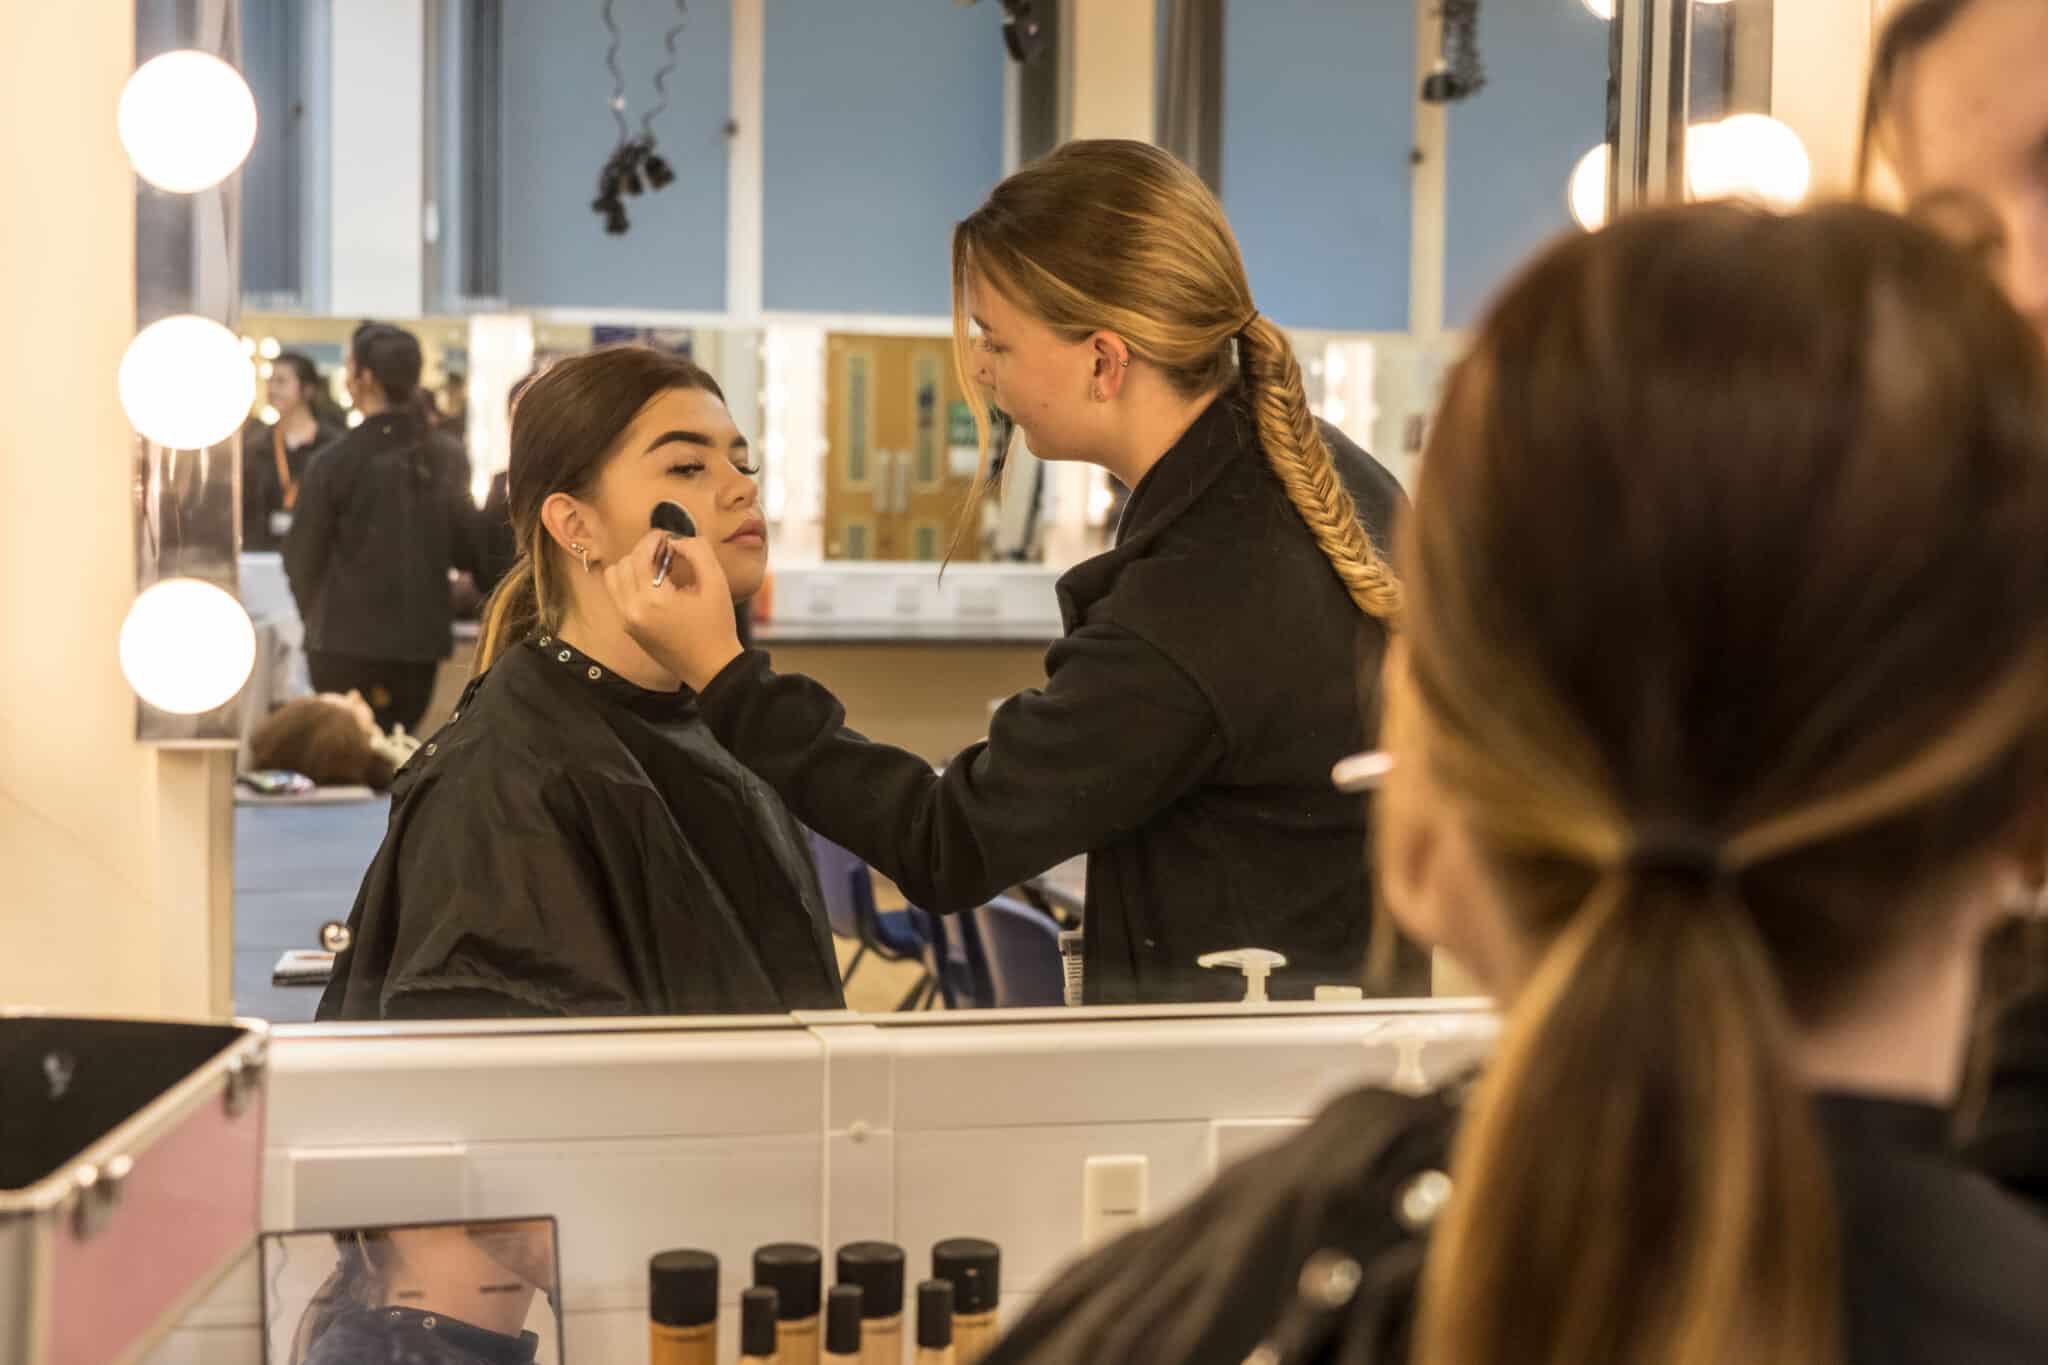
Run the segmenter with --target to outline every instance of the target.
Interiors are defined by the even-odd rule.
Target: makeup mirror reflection
[[[1526,252],[1568,224],[1566,180],[1603,131],[1608,24],[1574,0],[1488,11],[1484,86],[1443,104],[1420,96],[1446,41],[1436,3],[1334,7],[1163,0],[1111,22],[1047,12],[1037,57],[1012,59],[996,4],[761,9],[758,35],[729,0],[580,7],[432,0],[419,18],[242,0],[237,22],[263,129],[242,180],[240,337],[258,376],[239,485],[240,594],[258,628],[257,668],[240,707],[235,823],[235,1008],[274,1020],[858,1009],[877,1012],[1241,999],[1257,974],[1212,952],[1276,948],[1294,957],[1266,980],[1275,1000],[1363,990],[1372,910],[1365,796],[1337,797],[1329,765],[1376,744],[1377,645],[1323,671],[1336,721],[1296,708],[1318,744],[1232,736],[1176,796],[1142,797],[1158,766],[1139,739],[1173,703],[1160,692],[1098,751],[1130,751],[1123,765],[1001,768],[1034,809],[1062,811],[1108,784],[1132,810],[1065,842],[1001,824],[949,844],[874,835],[882,787],[841,779],[827,796],[799,790],[847,753],[780,763],[735,750],[722,723],[642,695],[674,691],[684,670],[607,615],[606,570],[636,553],[656,503],[680,500],[715,547],[739,642],[830,693],[860,736],[915,757],[940,811],[986,738],[1045,705],[1050,649],[1084,620],[1060,580],[1131,539],[1134,475],[1119,477],[993,348],[1012,346],[950,276],[951,232],[1008,175],[1088,125],[1167,147],[1226,218],[1267,365],[1287,369],[1381,555],[1461,333]],[[1277,807],[1314,811],[1325,932],[1286,942],[1261,919],[1288,836]],[[651,390],[610,418],[556,371],[620,346],[704,373],[716,390]],[[1241,393],[1253,327],[1233,314],[1214,345],[1241,430],[1258,426]],[[338,471],[401,453],[437,491],[399,495]],[[1021,410],[997,476],[977,409],[996,397]],[[1188,838],[1132,857],[1148,820],[1171,809]],[[948,874],[970,844],[996,868],[970,898]],[[1233,922],[1179,944],[1143,925],[1208,916]],[[519,411],[554,465],[519,478]],[[878,90],[859,72],[896,66],[915,51],[920,78]],[[492,624],[491,594],[516,598],[523,574],[532,600]],[[1347,607],[1335,632],[1384,631]],[[1432,988],[1411,955],[1400,993]],[[1155,98],[1112,112],[1134,80]],[[1278,561],[1261,540],[1244,577]],[[712,438],[651,448],[671,429]]]

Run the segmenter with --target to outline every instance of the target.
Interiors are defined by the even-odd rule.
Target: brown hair
[[[1360,611],[1383,620],[1398,616],[1398,583],[1365,532],[1309,410],[1293,348],[1278,326],[1256,313],[1239,249],[1219,202],[1193,171],[1157,147],[1133,141],[1098,140],[1071,142],[1002,181],[984,204],[955,228],[952,251],[956,368],[981,434],[986,468],[989,420],[985,399],[975,381],[965,297],[971,276],[986,279],[1056,331],[1075,340],[1104,328],[1120,334],[1134,356],[1158,367],[1178,391],[1190,397],[1219,390],[1241,378],[1265,458]]]
[[[1837,1251],[1828,1166],[1787,1044],[1794,1028],[1824,1020],[1882,959],[1955,922],[1932,889],[2012,833],[2048,785],[2048,535],[2048,379],[2038,341],[1979,269],[1903,219],[1847,204],[1784,218],[1726,204],[1648,211],[1549,249],[1499,300],[1449,383],[1402,543],[1408,652],[1389,680],[1391,727],[1460,814],[1514,924],[1539,952],[1455,1145],[1453,1202],[1428,1251],[1415,1358],[1419,1365],[1827,1364],[1840,1358]]]
[[[396,764],[373,748],[355,714],[317,696],[292,700],[262,720],[250,738],[252,762],[257,769],[281,769],[300,773],[321,785],[362,785],[380,791],[388,790],[396,774]]]
[[[565,359],[523,382],[513,407],[507,486],[509,516],[520,556],[486,603],[475,672],[481,673],[514,644],[536,631],[558,629],[567,594],[562,581],[568,563],[550,542],[540,514],[544,503],[557,492],[585,496],[614,452],[621,437],[647,403],[673,389],[700,389],[724,401],[722,390],[708,373],[683,357],[637,345],[621,345]]]
[[[1873,49],[1872,63],[1866,90],[1855,180],[1860,192],[1870,190],[1873,154],[1881,144],[1898,91],[1898,84],[1910,59],[1936,40],[1970,7],[1974,0],[1907,0],[1891,13]]]

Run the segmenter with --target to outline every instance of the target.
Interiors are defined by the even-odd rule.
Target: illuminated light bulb
[[[276,337],[264,337],[259,346],[260,353],[265,360],[275,360],[281,355],[282,349],[281,345]]]
[[[1686,156],[1687,185],[1694,199],[1747,198],[1781,209],[1793,208],[1804,200],[1812,183],[1812,163],[1801,139],[1788,125],[1765,114],[1741,114],[1713,123],[1694,125],[1688,130]]]
[[[259,365],[258,370],[261,379],[266,381],[270,379],[274,373],[275,367],[273,362],[265,361]]]
[[[1581,0],[1586,9],[1598,19],[1611,21],[1615,16],[1615,0]]]
[[[260,411],[260,420],[267,424],[274,425],[280,420],[280,413],[274,406],[266,404]]]
[[[247,612],[233,596],[214,584],[186,577],[160,581],[139,595],[129,610],[118,639],[122,672],[137,695],[162,711],[191,716],[216,709],[232,699],[250,677],[255,655],[255,632]]]
[[[210,54],[189,49],[162,54],[135,70],[124,87],[117,109],[117,131],[136,173],[155,187],[174,193],[197,193],[218,183],[244,164],[257,133],[257,109],[248,85],[236,68]]]
[[[245,420],[255,398],[255,376],[235,334],[215,321],[191,315],[175,315],[149,325],[130,342],[118,371],[118,389],[122,405],[134,429],[153,442],[174,449],[205,449],[229,438]]]
[[[246,335],[241,338],[243,354],[253,360],[257,353],[257,343],[255,339]]]
[[[1609,155],[1609,147],[1603,142],[1586,152],[1575,165],[1568,182],[1568,205],[1572,218],[1586,231],[1596,231],[1605,225],[1607,214]]]
[[[360,410],[351,409],[347,414],[346,425],[351,428],[359,427],[364,419]]]

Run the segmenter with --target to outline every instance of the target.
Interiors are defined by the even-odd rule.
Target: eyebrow
[[[678,429],[665,432],[651,442],[644,453],[651,454],[668,444],[682,444],[698,446],[710,450],[717,450],[717,443],[710,435],[688,430]],[[747,449],[749,444],[745,436],[736,434],[728,444],[728,449]]]
[[[989,324],[977,315],[970,314],[970,321],[985,334],[993,331]]]

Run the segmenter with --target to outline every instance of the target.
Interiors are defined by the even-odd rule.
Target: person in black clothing
[[[1865,113],[1860,174],[1866,189],[1876,193],[1887,178],[1910,212],[1986,261],[2044,341],[2048,342],[2048,118],[2048,7],[2035,0],[1911,0],[1893,7],[1875,50]],[[1994,1023],[1991,1100],[1976,1118],[1969,1151],[1979,1167],[2048,1209],[2048,921],[2048,904],[2037,904],[2034,923],[1993,939],[1986,973],[2004,988],[1985,1004]]]
[[[716,565],[701,547],[684,547],[698,573],[654,589],[642,566],[621,567],[613,581],[636,638],[702,693],[705,718],[727,748],[775,787],[805,823],[888,874],[912,902],[935,913],[961,911],[1076,854],[1089,853],[1083,993],[1090,1004],[1237,998],[1243,982],[1196,966],[1208,952],[1255,946],[1287,955],[1272,994],[1301,999],[1322,983],[1357,984],[1363,977],[1372,906],[1362,803],[1332,788],[1332,763],[1374,741],[1373,685],[1400,593],[1380,551],[1403,499],[1389,473],[1309,412],[1288,336],[1256,312],[1237,247],[1215,198],[1189,169],[1156,148],[1133,142],[1073,142],[1009,178],[955,232],[960,367],[1019,425],[1039,457],[1098,463],[1134,490],[1112,549],[1073,568],[1057,587],[1066,633],[1047,655],[1047,686],[1012,697],[993,715],[988,739],[951,759],[941,777],[919,756],[870,742],[844,727],[840,703],[810,678],[771,673],[765,654],[743,651]],[[1424,984],[1414,961],[1397,990]]]
[[[529,1365],[537,1358],[542,1338],[524,1326],[537,1299],[555,1294],[552,1224],[542,1220],[379,1229],[336,1236],[337,1264],[301,1314],[288,1365]]]
[[[1979,946],[2048,848],[2048,436],[2048,366],[2021,319],[1968,259],[1898,218],[1850,205],[1784,218],[1726,204],[1643,212],[1548,250],[1498,301],[1448,384],[1399,556],[1409,609],[1387,673],[1389,752],[1376,836],[1387,908],[1414,933],[1455,953],[1506,1007],[1503,1038],[1483,1074],[1422,1096],[1366,1089],[1336,1102],[1304,1134],[1234,1169],[1180,1214],[1096,1253],[1053,1284],[988,1361],[1345,1362],[1349,1365],[2017,1365],[2048,1360],[2048,1219],[1959,1160],[1946,1131],[1963,1068]]]
[[[371,705],[381,729],[417,729],[432,695],[437,666],[452,652],[450,570],[474,568],[473,507],[449,478],[446,439],[428,430],[416,403],[422,355],[415,337],[396,328],[369,324],[354,335],[347,384],[364,421],[307,468],[284,553],[285,569],[305,627],[309,669],[316,692],[359,692]]]
[[[314,362],[298,352],[283,352],[274,363],[266,391],[269,404],[278,414],[274,423],[251,423],[243,439],[242,548],[246,551],[274,551],[281,548],[306,470],[315,455],[340,438],[346,428],[324,417],[315,400],[324,386]]]
[[[685,360],[629,346],[560,361],[524,393],[513,425],[509,495],[523,556],[488,603],[479,668],[452,720],[398,775],[390,825],[349,917],[352,938],[317,1009],[319,1019],[773,1012],[844,1007],[837,962],[805,834],[769,788],[722,749],[674,674],[633,644],[598,576],[640,540],[662,500],[687,509],[734,592],[754,592],[767,570],[766,532],[748,451],[712,378]]]

